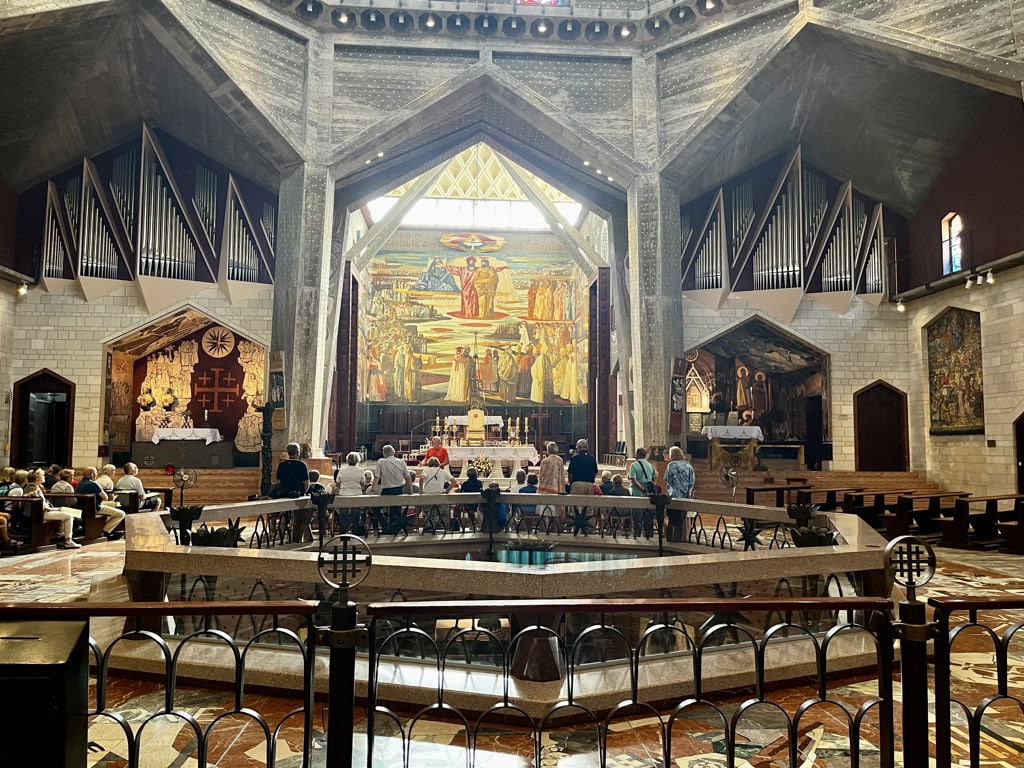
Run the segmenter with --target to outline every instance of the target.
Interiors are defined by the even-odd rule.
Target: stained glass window
[[[943,274],[949,274],[960,271],[963,267],[962,231],[963,227],[961,217],[955,213],[949,213],[942,222],[943,256]]]

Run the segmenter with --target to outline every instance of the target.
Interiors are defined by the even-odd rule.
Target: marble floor
[[[0,557],[0,603],[123,599],[124,542],[107,542],[71,551]],[[512,726],[481,727],[477,734],[477,765],[492,768],[576,768],[599,765],[597,735],[583,727],[565,726],[543,734],[538,766],[529,734]],[[992,552],[974,552],[939,549],[937,577],[918,593],[921,598],[943,595],[1024,595],[1024,558]],[[660,721],[650,713],[638,713],[615,722],[608,740],[606,765],[616,768],[663,767]],[[671,765],[681,768],[715,768],[726,765],[719,730],[708,713],[693,712],[680,719],[671,731]],[[267,744],[262,731],[253,720],[234,715],[217,723],[205,764],[224,768],[267,765]],[[196,741],[183,721],[167,716],[146,726],[140,743],[141,765],[149,768],[197,766]],[[743,730],[737,763],[744,768],[777,768],[791,764],[779,714],[765,709]],[[417,726],[409,760],[411,766],[465,765],[466,734],[456,722],[430,719]],[[840,718],[824,712],[798,734],[799,766],[827,768],[852,764],[847,743],[838,735]],[[296,699],[249,693],[245,702],[273,725],[284,720],[275,755],[276,765],[288,768],[301,765],[301,719],[287,716],[297,705]],[[987,727],[981,766],[1024,766],[1024,725],[1018,712]],[[162,687],[154,682],[116,678],[108,683],[108,701],[131,723],[141,723],[162,701]],[[113,768],[127,765],[128,747],[119,728],[103,718],[95,718],[89,730],[89,768]],[[991,654],[967,651],[957,655],[953,674],[958,697],[965,701],[982,697],[994,675]],[[178,696],[177,703],[204,727],[232,706],[231,695],[225,691],[185,687]],[[830,696],[847,712],[852,712],[872,694],[872,678],[856,676],[830,681]],[[326,702],[316,702],[312,766],[326,766]],[[374,766],[401,766],[401,739],[386,736],[375,740]],[[790,686],[773,694],[773,700],[790,713],[815,691],[812,684]],[[1011,655],[1010,691],[1020,697],[1024,688],[1024,651]],[[365,715],[357,710],[354,766],[366,766]],[[965,765],[967,730],[963,722],[954,724],[954,765]],[[718,696],[719,707],[736,707],[750,696],[745,690]],[[862,745],[861,766],[879,765],[877,750],[867,739]],[[1000,633],[1020,617],[990,616],[986,622]]]

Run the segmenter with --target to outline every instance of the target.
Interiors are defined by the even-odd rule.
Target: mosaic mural
[[[359,375],[360,399],[368,402],[449,405],[468,404],[537,404],[570,406],[587,402],[588,318],[587,285],[574,261],[565,253],[525,253],[503,248],[504,239],[478,232],[441,235],[434,253],[381,250],[370,265],[370,285],[361,298],[365,321],[360,324]]]
[[[947,311],[926,328],[929,372],[930,434],[984,434],[984,416],[980,314],[973,312],[954,308]]]

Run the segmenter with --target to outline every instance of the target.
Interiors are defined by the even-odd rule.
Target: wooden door
[[[854,418],[856,465],[857,471],[907,471],[909,467],[909,445],[906,394],[883,382],[876,382],[854,393]]]
[[[1016,420],[1014,425],[1015,443],[1015,449],[1017,473],[1017,493],[1024,493],[1024,461],[1024,415]]]

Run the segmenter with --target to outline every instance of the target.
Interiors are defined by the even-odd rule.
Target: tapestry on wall
[[[926,328],[929,369],[930,434],[984,434],[984,417],[980,314],[952,307]]]

